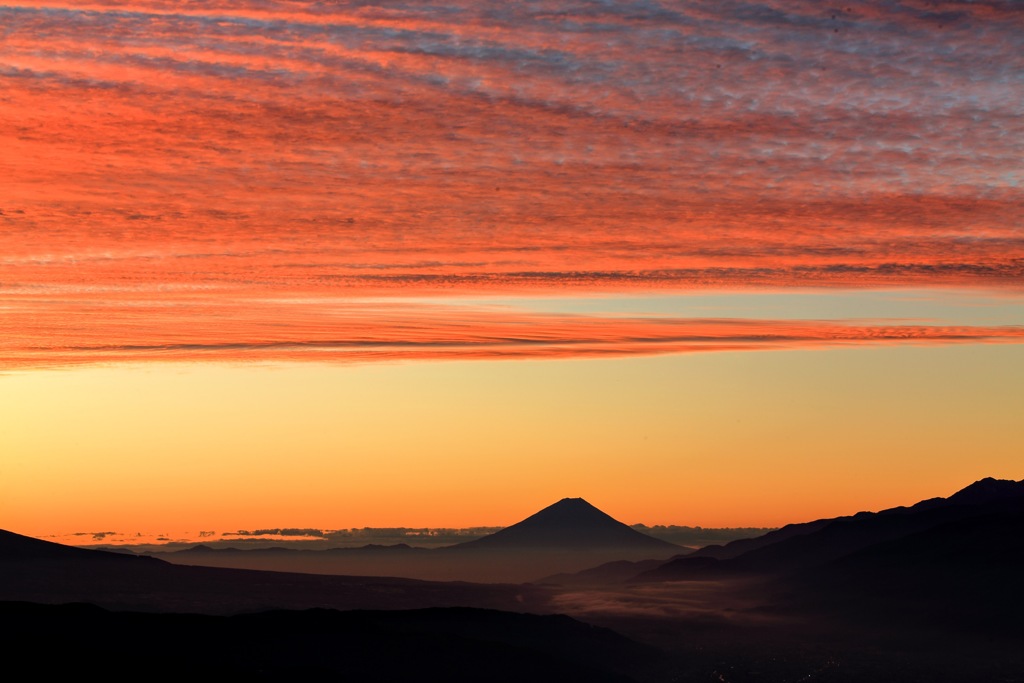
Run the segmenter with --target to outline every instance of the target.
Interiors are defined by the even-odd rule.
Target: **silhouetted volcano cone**
[[[565,498],[516,524],[488,536],[451,547],[461,549],[477,548],[490,550],[547,549],[584,550],[595,549],[656,550],[664,551],[679,548],[673,544],[643,534],[616,520],[581,498]]]

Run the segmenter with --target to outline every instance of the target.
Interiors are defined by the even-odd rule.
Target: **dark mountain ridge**
[[[849,516],[820,519],[804,523],[790,524],[763,535],[734,541],[724,545],[712,545],[701,548],[687,557],[694,558],[706,557],[722,560],[735,558],[748,552],[798,536],[811,534],[841,520],[855,520],[882,516],[899,515],[955,505],[975,505],[996,503],[1002,500],[1012,500],[1024,495],[1024,482],[984,478],[971,484],[946,498],[938,497],[924,500],[910,506],[900,506],[876,512],[863,511]]]
[[[786,589],[793,603],[812,610],[841,610],[847,617],[877,619],[881,614],[891,624],[914,621],[927,623],[929,627],[966,631],[991,637],[1024,636],[1024,622],[1020,619],[1024,606],[1024,505],[1010,506],[1004,504],[985,506],[999,509],[982,514],[950,520],[921,531],[868,546],[823,565],[806,568],[783,578],[778,585]]]
[[[0,529],[0,562],[19,561],[61,561],[106,562],[117,563],[151,561],[151,558],[116,552],[83,549],[21,535]]]
[[[788,526],[755,539],[743,539],[721,547],[703,549],[685,557],[672,559],[656,569],[635,577],[640,581],[678,580],[740,574],[780,574],[823,565],[879,543],[888,542],[959,520],[999,513],[1007,514],[1024,509],[1024,482],[987,478],[976,482],[948,497],[929,499],[908,507],[898,507],[875,512],[861,512],[854,515]]]

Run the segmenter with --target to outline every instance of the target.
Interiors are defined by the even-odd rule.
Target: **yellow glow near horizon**
[[[1016,346],[905,347],[698,354],[666,357],[576,361],[448,362],[338,366],[301,364],[268,366],[155,364],[12,373],[0,376],[2,476],[0,506],[4,529],[35,535],[108,530],[123,532],[267,527],[460,526],[509,524],[564,496],[581,496],[627,523],[721,526],[768,526],[913,502],[952,491],[984,476],[1022,479],[1024,347]]]

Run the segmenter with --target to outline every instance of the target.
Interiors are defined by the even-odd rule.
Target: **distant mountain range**
[[[544,583],[520,584],[441,582],[379,576],[332,576],[179,565],[151,557],[73,548],[0,530],[0,619],[13,626],[12,651],[29,651],[44,641],[76,666],[111,642],[130,645],[121,657],[134,671],[161,657],[154,644],[197,654],[170,662],[166,670],[186,676],[193,664],[218,675],[276,678],[340,677],[358,680],[633,681],[839,681],[865,683],[888,680],[1024,682],[1024,497],[1024,482],[985,478],[948,497],[925,500],[910,506],[791,525],[757,537],[678,556],[680,548],[639,534],[580,499],[563,500],[487,538],[441,550],[388,547],[336,552],[385,557],[393,568],[409,563],[483,577],[489,572],[524,574],[567,562],[576,569],[553,571]],[[303,551],[215,551],[199,547],[174,555],[184,561],[279,556],[291,567]],[[565,617],[554,620],[524,613],[563,612],[673,653],[668,659],[629,640]],[[389,610],[341,614],[331,610]],[[70,676],[79,670],[70,665],[58,670]],[[330,558],[330,550],[310,554]]]
[[[110,609],[152,611],[184,611],[211,614],[229,614],[274,608],[397,609],[460,606],[522,611],[537,608],[546,602],[546,593],[537,587],[514,585],[428,582],[405,578],[353,576],[331,576],[195,566],[180,566],[151,557],[74,548],[0,530],[0,600],[46,603],[86,602]]]
[[[405,544],[321,550],[305,550],[283,547],[254,549],[218,548],[200,545],[184,550],[152,555],[173,563],[182,564],[325,574],[345,574],[391,576],[443,581],[506,582],[527,582],[556,573],[573,572],[614,560],[662,560],[692,551],[686,548],[646,535],[616,520],[581,498],[565,498],[513,525],[478,539],[445,547],[431,549],[411,547]]]

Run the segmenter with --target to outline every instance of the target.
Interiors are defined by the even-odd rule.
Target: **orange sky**
[[[810,0],[494,3],[439,0],[409,5],[232,0],[68,3],[50,0],[0,7],[0,440],[0,526],[39,534],[143,526],[148,530],[300,526],[505,524],[561,497],[595,491],[592,502],[630,522],[762,525],[945,494],[982,476],[1024,477],[1011,463],[1021,432],[1021,341],[1024,336],[1024,14],[1011,3],[908,0],[895,5],[853,0],[837,11]],[[682,428],[668,376],[702,414],[699,427]],[[331,429],[338,402],[359,409],[343,435]],[[322,473],[345,481],[340,504]],[[736,421],[753,426],[746,440],[732,432]]]
[[[1022,345],[922,347],[911,346],[696,354],[575,361],[460,361],[339,365],[163,363],[14,373],[1,378],[5,464],[2,502],[5,524],[24,533],[135,532],[181,534],[269,527],[456,526],[509,524],[565,496],[581,496],[627,522],[721,526],[765,526],[909,503],[954,491],[983,476],[1020,479]]]

